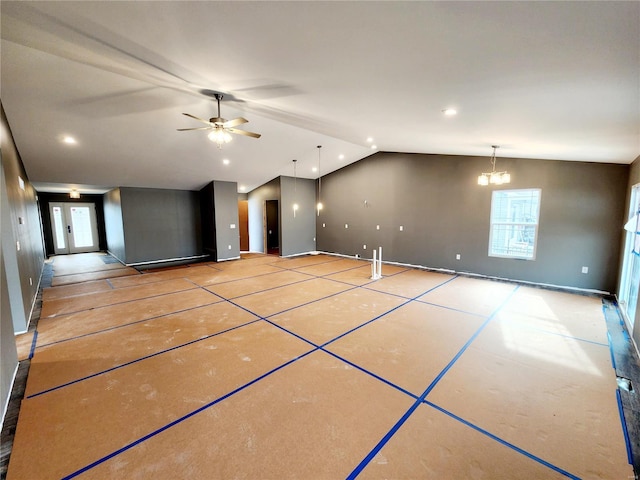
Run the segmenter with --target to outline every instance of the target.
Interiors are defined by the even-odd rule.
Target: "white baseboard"
[[[468,272],[456,271],[451,269],[437,268],[398,262],[383,261],[382,264],[401,266],[435,272],[450,274],[456,274],[470,277],[528,285],[539,287],[568,291],[586,294],[609,295],[610,292],[593,289],[587,289],[575,287],[550,284],[511,279],[502,277],[492,276]],[[330,252],[319,251],[318,253],[346,258],[356,259],[360,259],[370,262],[373,260],[360,257],[359,255],[347,255]]]

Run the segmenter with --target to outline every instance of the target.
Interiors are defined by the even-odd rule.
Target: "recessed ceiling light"
[[[230,160],[228,159],[223,159],[223,163],[224,165],[228,165],[230,164]]]
[[[371,144],[371,149],[377,149],[377,145],[373,144],[372,146]]]
[[[66,144],[77,144],[77,142],[74,137],[68,136],[64,136],[62,141]]]
[[[373,138],[371,137],[369,137],[365,140],[369,143],[373,142]]]
[[[240,185],[239,188],[240,192],[244,192],[246,188],[246,186],[242,185]]]
[[[317,172],[318,171],[317,167],[313,167],[312,170],[313,172]]]
[[[442,110],[443,114],[447,116],[452,116],[457,114],[457,110],[453,108],[447,108]]]
[[[338,158],[341,160],[343,160],[345,158],[344,154],[340,154]]]

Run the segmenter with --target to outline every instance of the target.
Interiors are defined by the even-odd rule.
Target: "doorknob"
[[[67,226],[68,232],[69,233],[71,233],[71,226],[69,225]]]

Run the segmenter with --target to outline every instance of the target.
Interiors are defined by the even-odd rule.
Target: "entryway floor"
[[[45,289],[37,332],[19,339],[21,358],[32,358],[9,465],[8,479],[136,478],[222,478],[277,479],[396,478],[478,479],[633,478],[620,412],[602,299],[505,283],[385,265],[381,280],[371,281],[369,262],[321,255],[288,259],[247,253],[241,260],[148,271],[142,274],[118,264],[98,264],[90,254],[53,258],[53,287]]]

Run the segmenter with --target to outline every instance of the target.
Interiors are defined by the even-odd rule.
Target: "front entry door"
[[[51,227],[54,239],[54,254],[81,253],[99,251],[99,244],[97,230],[97,223],[94,203],[50,203],[50,209]]]

